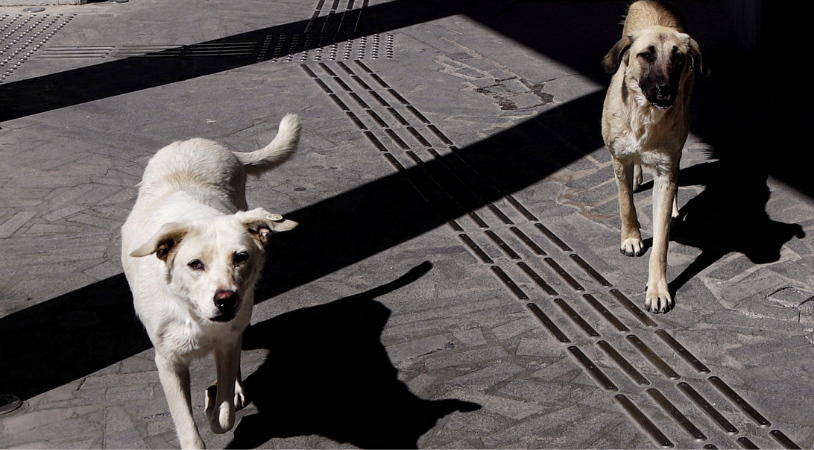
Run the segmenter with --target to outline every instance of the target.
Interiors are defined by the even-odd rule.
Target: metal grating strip
[[[508,202],[516,209],[528,220],[536,222],[538,219],[511,195],[506,195],[505,197]]]
[[[419,143],[425,147],[431,147],[431,144],[414,128],[410,126],[405,127],[411,135],[412,134],[419,142]]]
[[[464,234],[459,234],[459,238],[480,258],[482,262],[489,264],[493,264],[493,260],[468,236],[469,235]]]
[[[495,233],[491,230],[486,230],[485,233],[510,259],[520,259],[520,257],[514,250],[510,248],[508,244],[504,241]]]
[[[759,447],[746,437],[741,437],[737,439],[737,441],[743,448],[753,450],[759,450]]]
[[[550,295],[558,295],[557,291],[555,290],[547,283],[530,267],[524,262],[518,262],[517,265],[539,286],[547,293]]]
[[[673,448],[674,444],[662,433],[632,401],[623,394],[616,394],[615,398],[634,420],[638,424],[663,448]]]
[[[556,298],[554,301],[572,321],[584,331],[588,336],[593,337],[598,337],[601,335],[592,327],[569,305],[561,298]]]
[[[585,289],[569,274],[555,261],[552,258],[548,257],[544,258],[545,262],[562,278],[573,288],[578,291],[582,291]]]
[[[671,380],[677,380],[681,377],[659,356],[636,335],[628,335],[626,338],[645,358]]]
[[[564,251],[569,252],[573,251],[573,250],[545,226],[538,222],[534,224],[545,236]]]
[[[549,331],[552,335],[562,343],[570,343],[571,341],[567,337],[541,309],[534,303],[528,303],[526,306],[543,324]]]
[[[628,332],[631,330],[626,326],[612,313],[601,303],[594,297],[590,294],[584,294],[583,298],[596,310],[610,323],[620,332]]]
[[[661,329],[655,331],[655,333],[688,362],[700,373],[710,373],[710,369],[708,368],[665,330]]]
[[[708,438],[679,410],[657,389],[652,388],[647,390],[647,392],[656,402],[660,407],[672,417],[697,441],[704,441]]]
[[[498,277],[512,292],[516,296],[521,300],[528,300],[529,298],[500,267],[496,266],[491,266],[491,269]]]
[[[369,131],[365,131],[364,134],[378,150],[382,152],[387,152],[388,150],[387,149],[381,142],[373,133]],[[394,159],[391,154],[390,157]],[[403,166],[402,169],[400,170],[403,170]]]
[[[572,253],[570,256],[581,268],[598,282],[604,287],[610,287],[613,285],[607,281],[604,277],[591,266],[582,258],[578,255]]]
[[[569,346],[568,350],[573,354],[588,373],[597,383],[601,387],[610,391],[618,391],[618,387],[576,346]]]
[[[702,396],[686,382],[680,382],[677,385],[682,392],[686,395],[725,432],[730,435],[735,435],[738,433],[738,429],[733,425],[719,412]]]
[[[388,124],[374,111],[371,109],[366,109],[365,111],[379,126],[383,128],[387,128]],[[389,129],[384,130],[387,132],[388,130]]]
[[[616,289],[611,289],[609,292],[616,298],[619,303],[623,306],[645,325],[652,327],[657,327],[658,325],[643,311],[639,308],[634,305],[623,293]]]
[[[800,449],[800,447],[789,438],[785,434],[778,430],[772,430],[769,434],[782,445],[787,449]]]
[[[645,377],[634,367],[613,347],[608,342],[601,340],[596,344],[605,351],[626,374],[638,384],[643,386],[650,385],[649,380]]]
[[[546,252],[535,243],[535,242],[519,229],[516,227],[510,227],[510,230],[530,249],[537,255],[545,256]]]
[[[731,401],[740,408],[742,412],[756,422],[761,427],[768,427],[772,425],[765,417],[760,414],[721,379],[715,375],[708,378],[708,379],[713,385]]]
[[[364,124],[353,112],[349,111],[345,112],[348,116],[360,130],[367,130],[368,128]]]
[[[509,225],[513,225],[514,224],[498,207],[491,203],[486,206],[494,213],[496,217],[498,217],[505,224]]]

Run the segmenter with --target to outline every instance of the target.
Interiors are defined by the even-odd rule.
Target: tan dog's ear
[[[633,38],[630,36],[625,36],[617,42],[603,58],[602,65],[606,73],[611,75],[615,73],[621,64],[623,57],[627,59],[627,52],[633,42]]]
[[[272,232],[279,232],[288,231],[296,227],[299,224],[295,221],[284,219],[282,215],[269,213],[260,207],[250,211],[236,213],[237,217],[255,239],[261,248],[266,245]]]
[[[169,254],[181,241],[189,231],[188,225],[180,223],[167,223],[162,226],[149,240],[142,245],[131,252],[129,256],[136,257],[143,257],[155,253],[157,258],[166,262]]]
[[[709,71],[704,68],[702,60],[702,56],[699,45],[694,39],[690,38],[689,41],[689,54],[693,62],[693,66],[698,68],[701,74],[706,76],[710,76]]]

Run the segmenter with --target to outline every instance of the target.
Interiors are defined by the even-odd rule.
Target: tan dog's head
[[[612,74],[624,69],[625,80],[629,89],[633,90],[635,98],[641,107],[648,103],[661,110],[670,108],[678,97],[680,89],[692,75],[695,67],[701,68],[701,53],[697,42],[684,33],[678,32],[671,28],[659,26],[652,26],[637,31],[623,38],[615,44],[603,59],[603,67],[607,73]]]
[[[187,302],[187,310],[201,319],[216,322],[228,322],[252,307],[244,301],[246,295],[252,293],[264,260],[264,248],[272,233],[290,230],[297,226],[296,222],[288,220],[259,208],[206,220],[165,224],[149,240],[132,252],[130,256],[141,257],[153,254],[166,264],[168,282],[172,291]]]

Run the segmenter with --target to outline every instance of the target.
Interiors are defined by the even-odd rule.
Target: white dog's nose
[[[234,314],[238,303],[239,297],[235,291],[229,290],[217,290],[214,296],[214,304],[222,314]]]

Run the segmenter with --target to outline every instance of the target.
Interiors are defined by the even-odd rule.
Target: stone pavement
[[[600,140],[599,121],[607,77],[599,72],[599,60],[619,37],[625,2],[575,2],[351,0],[261,1],[134,0],[47,7],[41,13],[0,7],[0,393],[20,397],[22,405],[0,416],[0,448],[171,448],[177,441],[146,336],[134,315],[119,260],[119,229],[132,205],[143,167],[157,149],[176,139],[204,136],[250,151],[269,142],[285,112],[299,113],[305,126],[299,153],[287,164],[248,185],[249,203],[286,214],[302,226],[273,240],[253,319],[244,341],[243,370],[252,401],[231,433],[212,435],[203,414],[203,391],[215,378],[211,359],[193,365],[194,410],[208,447],[519,448],[811,448],[814,444],[814,300],[814,193],[805,164],[777,164],[800,146],[784,146],[782,132],[764,138],[758,120],[764,100],[737,91],[754,79],[739,77],[723,2],[681,3],[714,76],[697,79],[693,128],[682,162],[680,198],[682,220],[674,230],[667,263],[677,307],[663,316],[642,312],[648,258],[626,258],[618,252],[619,221],[610,159]],[[649,183],[635,196],[645,235],[651,230]]]

